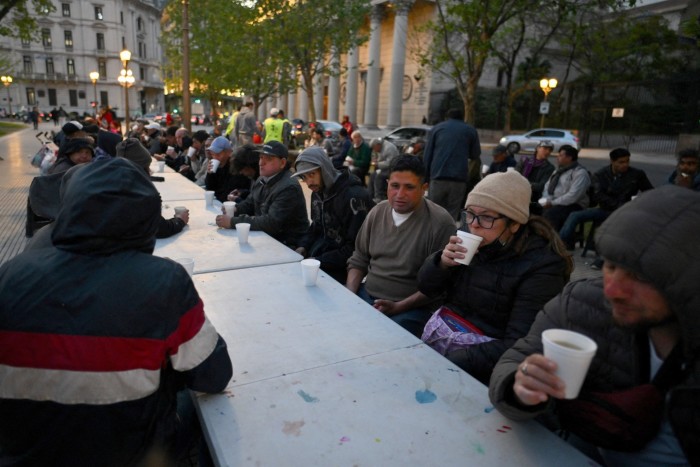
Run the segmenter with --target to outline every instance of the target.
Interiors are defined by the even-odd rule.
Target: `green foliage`
[[[3,0],[0,4],[0,36],[6,36],[27,39],[36,39],[34,34],[38,27],[36,19],[45,16],[56,10],[52,0]]]

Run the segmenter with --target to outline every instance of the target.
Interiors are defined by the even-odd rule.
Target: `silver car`
[[[570,145],[580,151],[580,147],[579,138],[568,130],[549,128],[540,128],[528,132],[524,134],[503,136],[498,143],[507,147],[510,153],[515,154],[521,152],[534,152],[540,141],[545,140],[551,141],[554,145],[553,153],[557,153],[562,145]]]
[[[428,133],[432,127],[427,125],[417,125],[413,126],[405,126],[397,128],[384,136],[384,139],[393,143],[399,150],[401,152],[405,151],[406,147],[414,137],[420,137],[427,140]]]

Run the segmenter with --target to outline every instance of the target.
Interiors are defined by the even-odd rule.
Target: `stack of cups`
[[[464,231],[458,230],[457,235],[462,241],[461,245],[467,249],[467,253],[464,253],[465,257],[464,259],[455,258],[454,261],[464,265],[469,265],[479,246],[483,239],[483,238]]]
[[[597,343],[583,334],[563,329],[549,329],[542,332],[542,340],[544,351],[544,356],[557,364],[556,375],[565,382],[565,399],[575,399],[578,395],[592,360],[597,350]]]

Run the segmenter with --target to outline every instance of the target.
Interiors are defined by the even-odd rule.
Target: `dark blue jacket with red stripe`
[[[160,196],[142,170],[123,158],[91,163],[76,171],[65,186],[63,205],[52,234],[53,247],[26,251],[0,268],[0,465],[132,465],[153,449],[167,447],[176,427],[176,391],[186,387],[206,393],[224,390],[233,372],[225,343],[205,317],[202,303],[187,272],[175,262],[152,256],[160,210]]]

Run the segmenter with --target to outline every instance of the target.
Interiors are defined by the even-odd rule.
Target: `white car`
[[[552,142],[554,146],[553,154],[558,153],[559,149],[562,145],[570,145],[580,151],[580,147],[579,138],[569,131],[564,129],[544,128],[540,128],[528,132],[524,134],[503,136],[498,143],[507,147],[509,152],[513,154],[521,152],[534,152],[538,144],[543,140],[547,140]]]
[[[384,136],[384,139],[393,143],[401,152],[405,150],[407,146],[414,137],[419,137],[427,140],[427,135],[432,127],[427,125],[414,125],[412,126],[403,126],[395,129]]]

